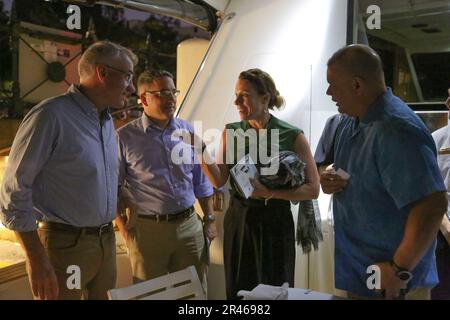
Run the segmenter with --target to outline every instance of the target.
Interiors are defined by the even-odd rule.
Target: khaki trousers
[[[80,298],[94,300],[108,300],[107,291],[115,287],[116,277],[116,256],[115,235],[113,231],[103,233],[101,236],[92,234],[79,234],[50,229],[39,228],[38,232],[41,242],[44,247],[52,265],[55,270],[59,286],[59,300],[80,300]],[[80,273],[80,288],[73,288],[76,283],[76,273],[71,266],[79,267]]]
[[[135,227],[130,230],[127,242],[133,273],[133,279],[135,283],[142,281],[152,279],[170,273],[181,270],[191,265],[194,265],[204,288],[206,293],[206,267],[207,247],[205,244],[205,239],[202,220],[194,210],[188,217],[170,221],[159,221],[138,217]]]

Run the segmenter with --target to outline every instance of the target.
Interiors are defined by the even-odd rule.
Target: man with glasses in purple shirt
[[[192,147],[188,145],[181,149],[188,154],[181,155],[186,161],[180,164],[174,160],[180,143],[185,143],[175,136],[182,130],[193,134],[193,127],[181,119],[174,118],[176,107],[176,96],[180,93],[175,87],[172,75],[166,71],[146,71],[139,77],[137,85],[139,94],[144,110],[142,117],[131,122],[118,130],[119,156],[119,179],[121,207],[129,207],[126,211],[119,210],[116,221],[128,246],[135,282],[150,279],[194,265],[205,288],[205,270],[207,258],[207,247],[205,235],[210,242],[216,236],[215,217],[213,213],[212,200],[213,189],[201,170]],[[203,221],[195,211],[193,205],[197,197],[204,214]]]
[[[128,49],[108,41],[100,41],[90,46],[83,54],[78,65],[80,84],[71,86],[65,94],[45,100],[33,108],[25,117],[15,137],[0,194],[0,220],[7,227],[15,231],[26,253],[29,279],[33,295],[41,299],[81,299],[107,299],[107,290],[115,287],[116,274],[115,238],[111,222],[115,218],[117,202],[117,146],[114,127],[109,108],[123,108],[126,100],[135,90],[132,82],[133,70],[138,58]]]

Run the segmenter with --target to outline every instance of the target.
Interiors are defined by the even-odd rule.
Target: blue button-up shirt
[[[348,185],[340,192],[334,194],[333,209],[335,224],[335,283],[337,288],[367,296],[375,295],[374,291],[367,288],[367,279],[373,273],[367,274],[367,267],[378,262],[391,260],[403,237],[407,218],[413,203],[435,192],[446,190],[436,161],[436,148],[433,140],[424,124],[405,103],[393,95],[390,88],[371,105],[366,115],[361,119],[346,117],[342,120],[337,132],[335,144],[335,168],[341,168],[350,174]],[[413,277],[408,286],[412,288],[419,287],[433,287],[438,281],[434,253],[435,242],[413,271]]]
[[[193,133],[193,128],[185,121],[175,118],[170,121],[166,128],[162,129],[152,122],[144,113],[142,117],[131,122],[118,130],[119,152],[119,183],[122,187],[121,192],[132,201],[138,205],[139,213],[144,215],[165,214],[171,214],[179,212],[193,205],[196,198],[203,198],[213,195],[213,188],[202,172],[192,148],[184,143],[181,138],[172,135],[183,129]],[[172,159],[172,155],[182,155],[184,161],[176,163]]]
[[[112,119],[108,112],[104,112],[100,117],[93,103],[72,84],[66,94],[45,100],[33,108],[25,117],[14,140],[0,193],[0,217],[3,224],[13,230],[24,232],[36,229],[36,220],[54,221],[80,227],[89,226],[97,226],[112,221],[115,216],[117,201],[117,144]]]

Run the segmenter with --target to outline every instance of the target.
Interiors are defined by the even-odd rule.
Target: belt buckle
[[[105,224],[104,224],[99,227],[99,236],[101,236],[102,235],[105,230],[105,233],[108,227],[109,227],[109,223]]]
[[[169,216],[169,215],[156,214],[155,216],[156,216],[157,223],[161,222],[165,222],[163,221],[167,222],[170,221]]]

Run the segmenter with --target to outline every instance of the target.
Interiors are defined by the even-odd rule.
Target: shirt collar
[[[366,113],[363,117],[360,118],[360,123],[363,124],[367,124],[374,121],[381,118],[383,113],[384,108],[387,104],[388,100],[390,100],[393,96],[392,91],[390,87],[388,87],[386,91],[379,95],[375,100],[369,107]]]
[[[160,131],[163,131],[169,128],[174,128],[175,126],[175,118],[170,119],[170,120],[167,126],[163,129],[161,128],[156,124],[147,116],[145,112],[143,112],[141,118],[141,120],[144,132],[148,132],[147,131],[149,128],[156,129]]]
[[[99,118],[98,113],[98,111],[93,102],[80,91],[78,85],[72,84],[67,91],[67,94],[69,94],[82,110],[84,113],[90,116],[93,116],[98,119]],[[112,118],[111,117],[109,107],[102,112],[100,117],[104,120],[108,120]]]

